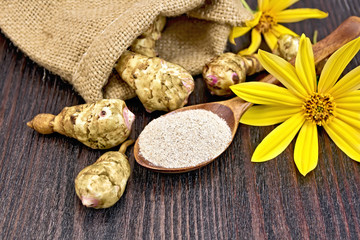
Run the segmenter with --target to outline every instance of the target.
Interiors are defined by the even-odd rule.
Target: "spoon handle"
[[[352,16],[347,19],[337,28],[333,32],[323,39],[314,45],[313,44],[313,49],[315,61],[316,64],[328,57],[338,49],[345,44],[354,39],[360,36],[360,17]],[[224,105],[228,106],[234,112],[235,120],[239,121],[241,116],[252,104],[245,101],[238,97],[234,97],[234,98],[221,102]],[[260,80],[260,82],[263,82],[275,84],[280,84],[278,80],[274,77],[269,74],[267,76]],[[294,65],[295,59],[290,61]]]

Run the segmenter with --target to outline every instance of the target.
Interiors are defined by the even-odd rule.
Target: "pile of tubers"
[[[81,170],[75,180],[75,190],[83,205],[94,208],[107,208],[115,204],[123,194],[131,171],[129,162],[125,154],[126,149],[134,140],[124,141],[129,137],[135,116],[127,107],[124,101],[119,99],[104,99],[96,102],[64,108],[58,115],[43,113],[34,117],[27,125],[42,134],[50,134],[56,132],[66,136],[74,138],[93,149],[108,149],[123,143],[119,151],[112,151],[104,153],[95,163]],[[194,81],[191,75],[185,69],[180,66],[156,57],[155,43],[165,25],[165,17],[160,16],[139,38],[134,41],[130,48],[131,51],[125,51],[118,61],[115,68],[119,75],[132,89],[149,112],[158,110],[169,111],[179,108],[185,105],[189,96],[194,88]]]
[[[65,107],[58,115],[48,114],[40,114],[34,117],[27,125],[42,134],[50,134],[56,132],[76,139],[87,146],[94,149],[110,149],[122,143],[119,151],[110,151],[105,153],[93,164],[80,171],[75,180],[75,191],[84,206],[98,209],[112,207],[122,196],[131,173],[130,165],[125,154],[126,148],[135,141],[127,140],[130,134],[135,115],[128,109],[124,101],[119,99],[104,99],[96,102],[69,107]],[[157,57],[155,49],[155,42],[159,39],[166,22],[165,17],[159,16],[151,26],[140,36],[134,41],[129,50],[124,52],[114,67],[119,78],[125,82],[137,96],[147,111],[171,111],[184,106],[187,102],[189,96],[194,89],[194,81],[191,75],[182,67]],[[256,54],[249,56],[242,56],[232,53],[224,53],[205,65],[203,72],[203,78],[208,88],[212,94],[220,96],[232,96],[229,86],[245,81],[247,76],[263,70]],[[290,36],[283,36],[279,40],[275,53],[289,61],[297,54],[299,38]]]
[[[38,114],[34,119],[27,123],[27,125],[42,134],[50,134],[56,132],[76,139],[93,149],[107,149],[118,145],[124,142],[119,151],[111,151],[104,154],[93,164],[85,168],[80,172],[75,180],[75,189],[84,206],[96,208],[106,208],[115,204],[121,197],[125,189],[126,184],[131,172],[129,163],[125,154],[126,148],[133,143],[133,140],[124,141],[129,137],[132,125],[135,119],[135,115],[127,108],[125,102],[119,99],[104,99],[94,103],[85,104],[69,107],[65,107],[58,115],[46,114]]]

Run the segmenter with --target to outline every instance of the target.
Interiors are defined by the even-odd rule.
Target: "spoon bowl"
[[[251,104],[239,98],[235,98],[220,102],[216,102],[194,105],[175,110],[167,114],[172,114],[185,111],[192,110],[196,110],[200,109],[210,111],[217,115],[221,118],[225,120],[231,131],[231,140],[224,150],[230,145],[234,137],[238,127],[241,114],[246,110],[242,108],[248,108]],[[195,166],[186,167],[178,168],[166,168],[152,164],[152,163],[144,158],[140,153],[139,142],[138,144],[139,138],[138,138],[134,146],[134,153],[136,161],[142,166],[147,168],[158,172],[171,173],[181,173],[190,171],[195,170],[204,166],[210,163],[220,155],[221,153],[216,156],[212,159],[202,162]]]
[[[224,150],[225,151],[232,141],[238,128],[240,118],[242,115],[252,104],[237,97],[223,101],[194,105],[181,108],[166,114],[172,114],[185,111],[201,109],[213,112],[221,118],[225,120],[231,131],[232,136],[231,140]],[[352,40],[360,36],[360,18],[353,16],[344,21],[338,28],[325,38],[314,45],[313,49],[315,61],[316,64],[325,59],[343,45]],[[139,141],[139,137],[134,146],[134,155],[137,162],[142,166],[157,172],[168,173],[182,173],[198,169],[214,161],[221,153],[209,160],[202,162],[195,166],[176,168],[168,168],[154,165],[140,154]],[[276,84],[280,84],[273,76],[268,75],[262,79],[261,82]],[[294,59],[290,62],[294,63]]]

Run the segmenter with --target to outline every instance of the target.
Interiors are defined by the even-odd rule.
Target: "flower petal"
[[[341,79],[336,83],[334,87],[329,90],[329,93],[335,98],[339,97],[350,92],[357,90],[360,88],[360,66],[359,66],[354,69],[348,73]]]
[[[252,157],[252,162],[263,162],[274,158],[284,151],[290,143],[297,133],[305,120],[303,116],[303,112],[298,114],[294,115],[283,123],[277,127],[268,135],[262,141],[255,150]]]
[[[269,9],[269,4],[270,0],[258,0],[258,6],[259,10],[263,12],[265,10]]]
[[[359,111],[349,110],[338,108],[336,110],[336,117],[350,125],[355,128],[359,130],[360,130],[360,113]]]
[[[286,27],[284,27],[284,26],[280,24],[275,24],[277,25],[272,26],[272,30],[275,35],[279,38],[282,35],[288,34],[294,36],[300,36],[294,32]]]
[[[312,18],[318,18],[318,19],[327,17],[329,13],[326,13],[317,9],[304,8],[300,8],[298,9],[291,9],[282,11],[276,14],[276,18],[277,22],[284,23],[289,23],[296,22]]]
[[[279,0],[275,1],[271,1],[273,2],[273,6],[271,8],[272,11],[277,12],[281,11],[287,8],[295,3],[299,1],[300,0]]]
[[[254,18],[252,20],[246,21],[246,26],[249,27],[253,28],[254,27],[258,24],[261,17],[262,13],[263,12],[260,11],[256,12],[253,16]]]
[[[264,37],[265,40],[270,49],[273,50],[275,49],[277,44],[277,40],[278,40],[275,34],[271,31],[266,31],[268,32],[263,33]]]
[[[335,99],[337,109],[338,108],[340,108],[355,111],[360,111],[360,91],[358,90],[345,94],[347,95]]]
[[[290,91],[285,88],[274,85],[269,83],[257,82],[246,82],[230,86],[230,88],[236,95],[245,100],[249,102],[257,104],[275,105],[301,106],[303,102],[298,98],[293,95]]]
[[[336,51],[328,60],[325,65],[320,76],[318,87],[318,91],[321,93],[325,93],[329,91],[334,85],[347,65],[360,49],[360,37],[349,42]]]
[[[251,43],[249,47],[249,48],[243,50],[238,53],[241,55],[250,55],[257,51],[261,43],[261,36],[260,32],[257,29],[253,28],[251,34]]]
[[[318,160],[318,142],[317,125],[307,120],[303,125],[298,135],[294,151],[294,160],[297,167],[300,173],[304,176],[311,171],[317,166]]]
[[[295,67],[297,75],[305,88],[306,89],[308,94],[315,92],[316,88],[316,80],[315,65],[313,52],[312,45],[309,38],[306,37],[303,33],[300,39],[299,48],[296,58]]]
[[[346,123],[339,119],[335,118],[328,124],[325,124],[324,127],[326,131],[330,137],[341,150],[348,156],[356,161],[360,162],[360,131],[355,129]]]
[[[288,119],[295,114],[296,114],[303,110],[299,107],[282,106],[262,105],[257,106],[253,106],[246,111],[242,116],[240,120],[240,124],[241,123],[254,126],[267,126],[277,124],[283,122]]]
[[[235,42],[235,38],[242,36],[248,32],[251,28],[252,27],[233,27],[231,32],[229,36],[229,41],[233,44],[235,45],[236,44]]]
[[[263,67],[272,75],[276,78],[287,88],[293,93],[300,97],[307,96],[307,92],[301,83],[296,73],[295,67],[282,58],[273,54],[260,50],[259,50],[258,54],[258,58]]]

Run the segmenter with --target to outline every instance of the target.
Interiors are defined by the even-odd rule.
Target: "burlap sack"
[[[150,26],[159,14],[170,17],[161,38],[156,45],[160,57],[183,66],[193,74],[199,73],[204,63],[214,56],[223,52],[231,25],[239,25],[252,16],[244,9],[239,0],[73,0],[0,0],[0,28],[14,43],[33,60],[69,82],[87,102],[102,99],[103,97],[124,98],[124,83],[119,82],[118,78],[112,76],[111,81],[107,84],[115,62],[137,37]]]

